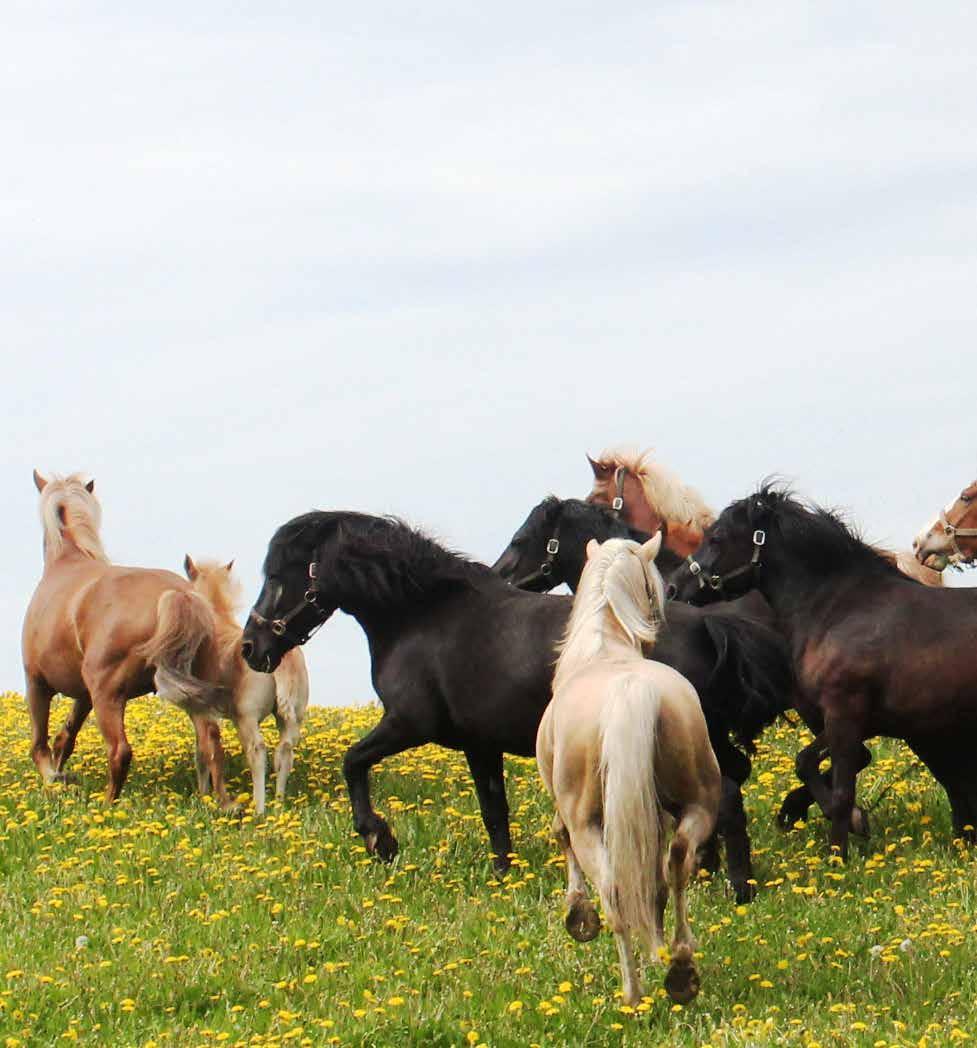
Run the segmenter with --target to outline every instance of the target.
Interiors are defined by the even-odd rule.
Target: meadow
[[[760,892],[752,906],[734,906],[722,879],[700,876],[690,896],[704,990],[685,1009],[666,1000],[658,969],[649,969],[648,996],[635,1010],[620,1006],[614,941],[607,932],[586,946],[571,941],[562,927],[563,864],[549,838],[550,807],[531,761],[508,759],[507,775],[517,859],[506,880],[493,878],[473,788],[462,755],[429,746],[385,761],[373,774],[375,804],[391,819],[402,853],[389,867],[370,858],[352,829],[341,771],[341,753],[379,717],[375,707],[311,708],[286,802],[258,820],[247,808],[250,783],[232,730],[226,730],[230,780],[243,811],[227,816],[194,793],[191,725],[183,715],[151,698],[131,702],[128,717],[135,760],[122,800],[110,809],[101,802],[107,768],[96,726],[86,725],[71,763],[77,786],[42,787],[29,757],[27,716],[21,695],[7,693],[0,709],[0,1045],[106,1044],[164,1048],[173,1045],[804,1045],[932,1046],[977,1039],[975,852],[950,839],[948,803],[927,772],[897,743],[874,743],[875,761],[859,779],[859,801],[871,809],[872,838],[854,841],[847,866],[828,856],[820,817],[785,835],[775,828],[773,814],[793,779],[793,756],[803,736],[793,724],[780,724],[764,735],[746,791]],[[51,724],[67,711],[59,700]]]

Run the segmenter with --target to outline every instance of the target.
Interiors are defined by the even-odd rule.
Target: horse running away
[[[65,781],[64,767],[74,748],[77,735],[92,709],[106,744],[109,766],[106,801],[117,800],[131,764],[132,752],[124,728],[126,701],[153,690],[188,713],[194,725],[198,746],[218,799],[224,808],[231,805],[223,779],[223,751],[219,727],[212,715],[220,700],[219,656],[214,613],[209,603],[182,578],[170,571],[117,566],[109,563],[100,538],[101,509],[94,493],[94,482],[78,474],[46,478],[34,471],[44,535],[44,571],[25,615],[22,639],[27,698],[32,727],[32,758],[45,781]],[[53,746],[49,747],[49,716],[52,697],[59,692],[73,699],[73,707]]]
[[[929,589],[904,576],[890,559],[862,541],[836,514],[800,503],[791,493],[767,483],[752,495],[729,505],[708,532],[692,563],[671,577],[679,599],[703,600],[717,594],[732,597],[755,587],[769,600],[791,644],[798,687],[796,707],[817,737],[797,758],[797,774],[831,816],[831,844],[845,856],[857,775],[870,756],[863,743],[878,734],[903,739],[930,769],[949,795],[954,833],[973,841],[977,824],[977,776],[973,773],[977,742],[977,600],[968,589]],[[832,758],[832,784],[828,789],[816,772],[825,752]]]
[[[664,613],[663,583],[653,561],[661,543],[660,534],[643,545],[621,539],[587,543],[587,559],[555,671],[552,700],[544,713],[537,736],[536,753],[541,779],[557,806],[552,828],[567,860],[566,928],[573,937],[586,942],[598,933],[600,921],[587,892],[585,876],[597,887],[603,911],[614,934],[622,972],[624,1004],[637,1005],[643,993],[631,936],[636,933],[647,961],[656,962],[664,942],[664,910],[670,887],[675,913],[676,928],[665,986],[673,1000],[686,1004],[700,991],[685,897],[698,846],[708,839],[716,822],[720,798],[720,774],[696,691],[687,679],[668,666],[645,658],[641,648],[653,648]],[[677,823],[665,861],[664,834],[671,815]]]
[[[241,655],[242,630],[235,617],[240,588],[231,573],[233,562],[223,565],[217,562],[195,563],[188,554],[185,559],[185,570],[195,592],[208,601],[215,613],[219,658],[220,702],[214,710],[233,722],[251,773],[255,813],[262,814],[265,808],[266,747],[260,728],[260,722],[273,713],[281,736],[274,755],[277,800],[284,800],[288,778],[292,768],[294,748],[299,740],[308,702],[309,684],[305,658],[300,648],[287,652],[273,674],[257,673],[248,666]],[[197,755],[198,784],[202,793],[208,791],[210,770],[199,749]]]

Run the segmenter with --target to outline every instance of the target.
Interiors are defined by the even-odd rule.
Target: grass
[[[340,768],[342,751],[377,719],[375,708],[312,709],[284,809],[272,805],[266,818],[224,816],[193,794],[192,733],[185,717],[149,698],[129,706],[134,767],[121,802],[109,810],[100,801],[106,770],[98,730],[87,725],[72,763],[79,787],[42,787],[28,756],[28,722],[20,695],[7,694],[0,710],[0,1045],[57,1045],[66,1041],[118,1045],[700,1045],[943,1045],[977,1038],[975,855],[950,838],[948,805],[928,774],[897,744],[877,744],[874,764],[860,777],[860,801],[872,806],[873,839],[855,844],[847,867],[829,860],[820,819],[781,836],[772,816],[791,779],[798,732],[788,724],[766,733],[747,792],[761,895],[750,907],[735,907],[720,879],[700,878],[691,895],[704,992],[686,1009],[666,1000],[659,969],[649,970],[648,996],[636,1012],[620,1008],[614,941],[607,932],[585,947],[570,941],[562,926],[563,866],[548,838],[550,808],[531,761],[509,760],[507,772],[518,864],[504,883],[493,879],[474,793],[461,755],[430,747],[387,760],[373,776],[375,803],[389,817],[402,846],[398,861],[386,867],[367,856],[351,825]],[[227,732],[231,783],[243,795],[251,788],[232,732]]]

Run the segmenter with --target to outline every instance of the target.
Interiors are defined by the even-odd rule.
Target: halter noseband
[[[324,623],[329,615],[318,605],[317,574],[317,565],[314,561],[309,564],[308,573],[310,584],[304,593],[302,601],[280,617],[270,620],[259,614],[255,609],[251,610],[250,617],[259,627],[268,627],[275,636],[284,637],[292,642],[294,647],[304,645]],[[301,634],[289,634],[288,624],[311,605],[321,617],[315,625]]]
[[[538,569],[512,583],[515,588],[521,588],[530,583],[534,583],[543,579],[549,579],[553,572],[553,566],[560,549],[559,530],[559,524],[556,525],[553,536],[546,543],[546,557]]]
[[[760,559],[761,550],[766,541],[766,532],[762,529],[756,529],[752,537],[753,551],[749,562],[723,575],[707,575],[700,564],[691,554],[686,558],[690,572],[697,581],[700,590],[709,589],[718,593],[723,592],[727,583],[748,573],[752,573],[762,566]]]
[[[969,556],[960,549],[956,537],[972,538],[977,537],[977,528],[962,528],[950,523],[946,515],[946,511],[942,509],[939,519],[949,540],[953,553],[949,559],[953,564],[972,563],[977,556],[977,551]]]

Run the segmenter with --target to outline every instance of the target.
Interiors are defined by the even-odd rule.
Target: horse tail
[[[788,645],[783,635],[771,627],[736,610],[718,608],[702,619],[706,630],[715,647],[717,659],[709,681],[708,691],[722,693],[721,704],[714,704],[707,699],[703,703],[709,722],[724,721],[739,743],[752,753],[758,735],[793,703],[794,678]]]
[[[601,713],[600,767],[603,803],[603,835],[607,864],[601,888],[602,903],[610,923],[623,929],[631,929],[652,941],[657,937],[654,907],[661,875],[660,843],[663,831],[654,773],[657,728],[661,699],[653,684],[641,674],[621,674],[615,683]]]
[[[208,643],[214,647],[216,635],[216,619],[211,605],[202,595],[189,590],[169,589],[160,596],[157,606],[157,623],[155,631],[148,640],[136,649],[137,654],[155,667],[155,686],[157,694],[178,705],[194,704],[212,707],[215,693],[220,690],[215,683],[195,675],[193,668],[202,647]]]

